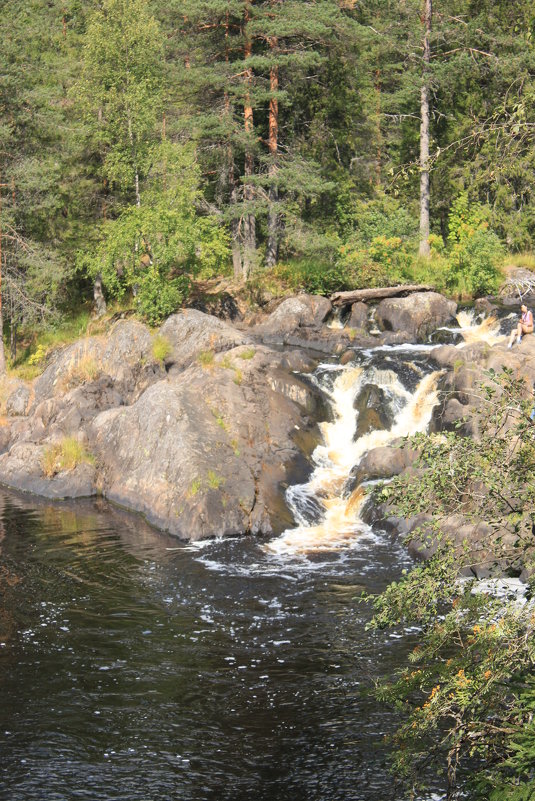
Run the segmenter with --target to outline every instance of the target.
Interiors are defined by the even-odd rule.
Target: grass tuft
[[[212,366],[214,362],[214,352],[210,350],[206,350],[208,351],[203,351],[199,353],[198,358],[199,363],[201,364],[203,368],[207,368]]]
[[[208,471],[207,478],[208,482],[208,486],[212,489],[218,489],[225,481],[225,479],[217,474],[213,471]]]
[[[245,360],[249,360],[253,358],[255,354],[255,348],[251,347],[249,347],[239,353],[238,356],[241,359]]]
[[[61,386],[65,391],[77,386],[94,381],[99,375],[101,371],[95,358],[89,355],[85,355],[73,364],[61,379]]]
[[[65,437],[60,441],[45,447],[43,451],[42,462],[42,469],[45,476],[51,478],[58,473],[75,469],[79,464],[86,463],[94,464],[95,459],[87,450],[75,437]]]
[[[172,352],[172,347],[168,339],[160,334],[155,334],[152,340],[152,353],[154,360],[163,365],[166,359]]]

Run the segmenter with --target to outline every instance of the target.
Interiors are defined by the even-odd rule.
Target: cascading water
[[[467,311],[460,311],[457,315],[457,321],[459,325],[459,332],[463,339],[461,346],[465,344],[470,344],[483,341],[492,346],[504,341],[507,338],[501,332],[501,327],[500,322],[495,316],[484,317],[478,324],[475,313],[472,309]]]
[[[438,396],[437,383],[441,373],[432,371],[426,359],[433,346],[398,345],[360,351],[358,358],[361,364],[344,366],[324,364],[316,369],[315,380],[332,403],[334,421],[321,424],[323,443],[313,452],[314,471],[306,484],[289,487],[285,498],[298,526],[286,531],[266,547],[277,554],[293,555],[351,547],[362,537],[371,535],[371,529],[359,516],[365,496],[363,488],[358,486],[349,497],[345,497],[344,490],[351,472],[358,465],[365,453],[374,448],[387,445],[402,437],[427,430]],[[363,389],[370,384],[377,389],[392,421],[389,427],[359,433],[355,403]],[[491,345],[503,341],[499,321],[491,317],[478,322],[473,312],[462,312],[457,316],[459,327],[451,330],[462,337],[459,349],[473,342],[484,341]]]
[[[287,501],[299,526],[285,532],[268,546],[273,551],[279,553],[299,553],[337,548],[347,546],[360,536],[370,533],[370,529],[358,516],[365,495],[360,487],[348,498],[344,498],[344,486],[352,469],[370,449],[391,443],[399,437],[425,430],[430,422],[432,411],[437,401],[437,382],[439,373],[433,372],[423,377],[412,394],[403,384],[394,370],[378,368],[372,364],[373,355],[365,366],[341,368],[322,364],[317,372],[317,379],[332,402],[335,417],[334,421],[321,424],[324,443],[317,447],[313,455],[315,468],[308,484],[288,488]],[[358,421],[354,404],[360,393],[368,384],[378,387],[383,393],[394,421],[388,430],[372,430],[354,439]],[[328,388],[333,375],[337,375],[331,389]]]

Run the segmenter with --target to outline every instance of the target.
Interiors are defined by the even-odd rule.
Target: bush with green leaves
[[[449,232],[448,236],[450,273],[448,284],[450,288],[457,288],[474,296],[488,294],[497,289],[502,277],[501,270],[504,254],[504,249],[498,237],[489,227],[490,211],[479,203],[470,203],[467,192],[462,192],[452,205],[449,217]]]
[[[334,292],[351,288],[353,284],[353,276],[351,271],[339,262],[332,264],[321,260],[301,258],[293,260],[287,263],[279,265],[276,270],[277,276],[290,285],[295,290],[304,290],[313,294],[328,295]]]
[[[393,197],[382,194],[375,198],[366,200],[360,199],[351,201],[346,192],[343,196],[344,202],[339,209],[339,214],[350,237],[355,239],[364,245],[371,243],[376,237],[385,237],[389,239],[393,237],[398,237],[405,241],[416,240],[418,233],[418,222],[416,216],[403,206]]]
[[[103,228],[100,246],[95,253],[80,254],[79,264],[92,276],[100,274],[106,291],[111,296],[121,298],[127,292],[133,292],[140,314],[152,323],[157,323],[177,309],[189,293],[191,278],[195,276],[207,277],[227,270],[229,262],[228,234],[213,217],[203,216],[197,211],[200,177],[193,147],[164,143],[153,153],[155,160],[150,181],[141,197],[141,204],[128,207],[117,219],[107,222]]]
[[[497,290],[502,278],[501,266],[503,262],[504,252],[503,246],[495,233],[482,227],[455,243],[449,255],[450,275],[448,282],[450,288],[459,287],[473,296],[479,296],[492,293]]]
[[[417,436],[409,441],[419,452],[419,472],[399,477],[375,492],[376,499],[390,504],[395,513],[407,518],[423,512],[432,520],[409,536],[426,540],[434,553],[428,561],[415,567],[373,600],[375,612],[373,627],[417,625],[420,633],[408,665],[379,688],[379,698],[395,704],[404,718],[395,736],[394,771],[413,792],[425,790],[429,772],[443,774],[449,798],[469,797],[473,801],[526,801],[535,788],[532,770],[535,747],[526,732],[532,730],[535,705],[535,606],[480,591],[472,580],[459,580],[460,573],[474,563],[474,542],[460,542],[445,533],[444,521],[455,513],[468,522],[485,521],[484,560],[502,569],[505,563],[516,576],[523,567],[535,567],[535,478],[535,425],[529,417],[535,398],[523,378],[515,378],[510,369],[498,375],[489,370],[487,386],[481,388],[481,408],[478,417],[479,438],[468,439],[456,431]],[[527,594],[530,598],[535,588],[533,580]]]

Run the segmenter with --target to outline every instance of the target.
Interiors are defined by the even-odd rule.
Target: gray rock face
[[[436,292],[419,292],[404,298],[393,298],[382,300],[377,307],[376,314],[376,320],[380,328],[385,331],[404,332],[421,340],[426,338],[434,329],[451,321],[456,312],[457,305]]]
[[[365,481],[390,478],[401,473],[406,469],[414,464],[418,456],[416,451],[407,447],[380,446],[371,450],[364,455],[357,468],[354,468],[354,473],[352,487],[355,488]]]
[[[61,350],[53,361],[37,379],[34,384],[33,410],[41,401],[57,396],[62,396],[74,387],[86,384],[103,375],[109,376],[115,383],[117,388],[129,403],[151,383],[163,374],[163,368],[157,363],[152,354],[152,338],[148,329],[140,323],[126,320],[118,322],[113,328],[108,338],[96,337],[84,338]]]
[[[327,318],[333,309],[329,300],[320,296],[302,294],[285,300],[273,311],[264,324],[266,330],[270,330],[274,332],[293,331],[301,327],[319,327]]]
[[[6,403],[6,411],[9,416],[25,416],[30,400],[30,389],[23,385],[13,391],[9,396]]]
[[[194,364],[181,374],[181,380],[168,379],[154,384],[130,407],[105,411],[94,419],[90,434],[100,461],[106,465],[104,493],[112,500],[144,513],[151,522],[183,538],[190,539],[231,535],[247,531],[268,533],[272,531],[275,494],[273,488],[284,476],[288,456],[298,452],[288,433],[303,417],[297,404],[304,407],[310,403],[311,391],[297,380],[293,386],[291,376],[267,376],[253,365],[244,362],[239,383],[232,367],[218,367],[208,371]],[[265,480],[271,470],[271,483]]]
[[[251,328],[251,335],[268,345],[286,345],[330,355],[340,355],[350,347],[370,347],[376,345],[377,341],[362,329],[357,330],[348,325],[342,329],[333,329],[324,324],[332,311],[331,303],[327,299],[315,296],[300,295],[285,300],[264,320]]]
[[[142,513],[156,525],[186,539],[278,531],[291,523],[279,487],[300,452],[298,443],[308,443],[313,426],[309,417],[321,402],[316,389],[290,372],[312,366],[309,358],[292,350],[283,354],[252,343],[250,338],[215,318],[192,309],[169,319],[161,330],[172,348],[169,359],[175,365],[167,373],[152,355],[153,338],[145,326],[127,321],[114,326],[108,338],[89,338],[62,349],[35,383],[33,395],[27,387],[16,390],[32,403],[28,416],[15,418],[0,430],[0,476],[4,484],[52,498],[81,497],[99,492],[111,500]],[[69,439],[77,439],[94,459],[82,459],[73,469],[45,475],[47,449],[65,446]],[[202,365],[197,355],[206,348],[213,356]]]
[[[9,452],[0,456],[0,475],[3,483],[14,488],[51,498],[74,498],[91,496],[95,491],[95,465],[87,463],[80,464],[73,470],[63,471],[50,478],[46,477],[43,472],[42,463],[44,452],[43,445],[30,442],[23,441],[14,443]]]
[[[366,304],[362,302],[357,302],[351,305],[351,311],[347,323],[348,327],[358,330],[365,330],[367,325],[368,312],[368,308]]]
[[[188,309],[169,317],[160,329],[160,334],[171,344],[172,352],[166,359],[166,363],[177,369],[182,369],[196,361],[202,352],[208,352],[219,353],[241,345],[250,344],[252,340],[246,335],[214,316],[205,314],[195,309]]]

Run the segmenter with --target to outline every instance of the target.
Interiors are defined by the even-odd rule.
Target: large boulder
[[[96,474],[95,464],[85,461],[79,464],[74,469],[61,471],[52,476],[46,476],[43,470],[43,461],[46,449],[53,443],[46,442],[39,444],[23,441],[14,444],[9,451],[0,456],[0,474],[2,483],[14,488],[46,497],[59,499],[87,497],[95,494],[96,490],[95,478]]]
[[[153,355],[153,338],[148,328],[138,321],[122,320],[115,324],[107,338],[101,337],[86,337],[56,352],[44,372],[35,380],[33,399],[30,411],[34,410],[43,400],[64,395],[73,388],[89,383],[102,376],[108,376],[114,381],[116,388],[127,402],[131,402],[152,383],[162,377],[164,371],[161,365]]]
[[[449,322],[454,318],[457,308],[456,303],[435,292],[418,292],[404,298],[391,298],[383,300],[377,306],[375,318],[380,328],[385,331],[404,332],[420,340],[424,339],[438,327]]]
[[[351,489],[355,488],[365,481],[390,478],[403,472],[415,462],[418,457],[418,452],[409,447],[380,446],[367,452],[352,472],[352,480]]]
[[[194,363],[181,374],[153,384],[132,406],[105,411],[94,419],[90,431],[90,441],[103,466],[101,491],[111,500],[141,512],[155,525],[186,539],[234,535],[248,531],[270,533],[281,528],[277,523],[280,505],[279,483],[285,478],[288,465],[298,450],[291,436],[292,431],[307,425],[306,411],[311,408],[313,390],[296,379],[278,374],[275,368],[265,375],[265,351],[249,359],[239,359],[243,349],[235,349],[206,370]]]
[[[176,370],[180,370],[195,362],[202,353],[217,353],[229,350],[240,345],[251,344],[251,339],[246,334],[239,331],[227,323],[214,316],[206,314],[195,309],[187,309],[168,318],[159,330],[160,335],[166,339],[170,346],[170,353],[165,359],[167,366],[171,366]]]
[[[332,310],[331,302],[322,296],[302,294],[298,296],[287,298],[271,313],[263,325],[264,331],[272,331],[272,333],[293,331],[301,327],[313,327],[318,328],[325,322]]]

